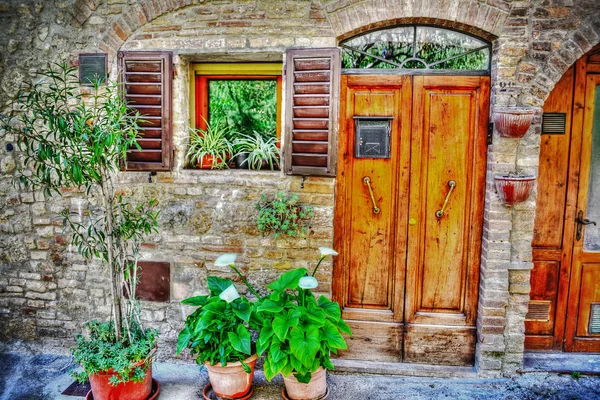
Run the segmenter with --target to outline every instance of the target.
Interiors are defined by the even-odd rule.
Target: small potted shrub
[[[298,204],[299,197],[293,193],[288,196],[283,192],[277,192],[272,198],[264,194],[254,206],[258,210],[257,221],[257,229],[264,235],[273,234],[275,239],[282,235],[292,237],[305,236],[310,228],[310,221],[314,216],[314,212],[312,206]]]
[[[240,296],[231,280],[210,276],[208,280],[208,288],[211,293],[207,296],[196,296],[183,300],[182,304],[198,307],[187,317],[185,325],[178,338],[177,355],[185,348],[189,348],[191,355],[195,357],[197,364],[207,367],[210,383],[215,394],[221,398],[228,399],[248,398],[252,393],[252,382],[257,355],[253,353],[250,333],[253,305],[245,298]],[[234,267],[235,255],[227,254],[216,260],[215,265]],[[209,392],[207,386],[205,393]]]
[[[196,129],[190,128],[190,144],[186,155],[189,165],[204,169],[223,169],[228,167],[227,161],[233,152],[232,146],[228,138],[228,129],[221,123],[210,124],[206,121],[206,129]]]
[[[274,166],[279,167],[279,150],[277,146],[278,142],[276,136],[270,136],[265,138],[256,131],[253,136],[242,134],[234,141],[234,147],[237,152],[234,157],[236,161],[236,165],[241,168],[248,168],[253,170],[266,169],[274,170]]]

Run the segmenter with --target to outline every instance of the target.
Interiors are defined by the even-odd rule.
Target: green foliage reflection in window
[[[343,48],[342,57],[342,68],[379,69],[421,69],[444,70],[489,70],[490,46],[487,42],[459,32],[437,27],[423,26],[406,26],[370,32],[344,41],[339,45]]]
[[[264,138],[275,136],[276,132],[277,92],[277,82],[273,80],[231,79],[217,79],[209,81],[209,124],[226,126],[231,134],[238,133],[254,136],[254,132],[258,133]]]

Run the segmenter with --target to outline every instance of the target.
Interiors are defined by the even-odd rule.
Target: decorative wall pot
[[[535,114],[535,109],[526,107],[495,107],[494,110],[493,120],[501,137],[517,138],[521,138],[527,131],[530,126]]]
[[[497,192],[501,200],[507,205],[511,205],[525,201],[529,196],[535,182],[536,177],[532,175],[498,175],[494,177]]]

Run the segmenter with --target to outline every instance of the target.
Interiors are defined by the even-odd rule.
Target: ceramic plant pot
[[[197,168],[202,169],[212,169],[213,157],[214,156],[209,155],[205,155],[205,157],[204,155],[199,163],[198,162]],[[217,158],[217,163],[221,162],[221,158]]]
[[[90,375],[89,377],[92,395],[94,400],[147,400],[150,396],[152,389],[152,366],[150,363],[143,382],[135,382],[131,381],[119,384],[115,387],[109,383],[109,379],[114,373],[113,369],[96,374]],[[138,366],[143,365],[143,360],[135,364]]]
[[[494,177],[497,192],[501,200],[507,205],[511,205],[525,201],[529,196],[535,182],[536,177],[532,175],[521,176],[499,175]]]
[[[251,372],[247,373],[243,368],[241,362],[228,363],[224,368],[219,362],[213,366],[208,361],[204,364],[207,369],[212,389],[217,396],[223,399],[237,399],[245,397],[251,391],[255,364],[258,356],[255,354],[243,361],[250,367]]]
[[[493,119],[500,136],[512,138],[522,138],[530,126],[535,114],[535,109],[523,107],[495,107],[494,112]]]
[[[248,153],[242,153],[238,154],[234,157],[235,167],[239,169],[247,169],[249,168],[247,158],[248,160]]]
[[[295,400],[316,400],[324,398],[327,392],[326,375],[326,370],[320,367],[312,374],[311,381],[307,384],[299,382],[293,374],[284,377],[285,390],[285,394],[288,399]]]

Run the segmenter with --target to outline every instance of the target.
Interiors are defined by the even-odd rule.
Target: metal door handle
[[[442,208],[435,213],[436,217],[440,218],[444,215],[444,211],[449,201],[451,195],[457,183],[453,180],[447,181],[450,188],[450,189],[447,195],[443,204]]]
[[[592,224],[596,227],[597,223],[588,219],[583,218],[583,210],[579,210],[577,218],[576,220],[577,226],[576,236],[576,240],[580,240],[582,236],[582,230],[583,226],[589,225]]]
[[[373,213],[375,214],[379,214],[380,210],[377,206],[373,191],[370,184],[371,180],[370,177],[367,176],[363,178],[364,183],[367,185],[369,192],[373,205]]]

